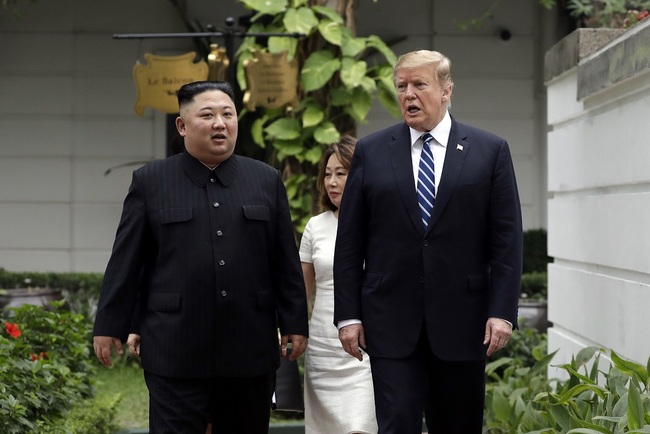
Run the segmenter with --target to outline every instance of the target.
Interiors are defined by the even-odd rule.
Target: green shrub
[[[54,310],[47,310],[42,307],[27,305],[13,308],[11,318],[2,320],[0,336],[0,424],[3,434],[41,432],[43,426],[50,426],[77,404],[91,397],[94,391],[91,382],[94,366],[91,362],[90,353],[91,327],[82,315],[72,313],[62,308],[63,302],[53,302]]]
[[[494,361],[500,358],[507,358],[514,359],[518,366],[527,367],[532,367],[538,360],[535,355],[545,354],[547,346],[547,334],[534,328],[525,327],[514,331],[507,346],[491,356],[490,361]]]
[[[599,369],[600,354],[604,350],[593,347],[582,349],[569,363],[560,366],[568,375],[568,380],[547,379],[547,369],[555,353],[545,355],[542,347],[537,347],[532,351],[536,362],[532,367],[524,365],[519,358],[502,357],[489,363],[486,368],[487,377],[484,434],[579,434],[591,434],[650,433],[650,358],[645,366],[619,357],[615,352],[611,352],[612,365],[606,373]]]
[[[70,412],[63,418],[57,426],[62,426],[65,434],[113,434],[121,428],[114,422],[117,412],[117,405],[122,397],[118,394],[109,397],[105,396],[86,401],[74,406]]]
[[[533,229],[523,232],[523,273],[542,272],[547,272],[547,264],[552,261],[552,258],[547,255],[547,232],[543,229]]]
[[[505,433],[509,434],[526,433],[547,426],[546,415],[536,407],[534,399],[539,393],[550,391],[553,383],[547,378],[547,368],[555,353],[546,354],[545,346],[540,345],[534,348],[532,353],[535,363],[531,366],[524,366],[523,360],[518,358],[502,357],[490,362],[486,367],[487,377],[483,433],[498,434]]]
[[[649,378],[650,358],[645,366],[622,358],[612,351],[611,356],[612,363],[607,373],[599,370],[600,353],[604,350],[594,347],[588,347],[578,352],[569,364],[559,366],[569,374],[569,379],[554,391],[543,391],[533,400],[538,408],[548,416],[549,423],[546,427],[551,428],[543,432],[552,434],[567,433],[603,433],[607,434],[630,433],[650,433],[650,401]]]
[[[538,301],[547,300],[548,295],[547,271],[539,272],[533,272],[522,274],[521,279],[521,287],[520,298],[533,301]]]

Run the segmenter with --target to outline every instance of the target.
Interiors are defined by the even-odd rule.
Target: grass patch
[[[114,366],[110,370],[100,365],[97,371],[97,398],[112,396],[117,393],[121,394],[121,399],[117,406],[117,414],[114,422],[122,429],[128,429],[147,428],[149,415],[149,398],[141,367],[133,362],[129,362],[125,358],[121,359],[114,358]],[[271,411],[270,424],[302,421],[303,417],[302,413],[279,412]]]
[[[118,392],[121,396],[121,400],[117,407],[117,414],[115,422],[123,429],[142,428],[148,427],[149,409],[149,400],[148,391],[144,379],[142,369],[137,364],[123,360],[114,360],[114,366],[110,369],[100,366],[97,371],[97,397],[110,396]]]

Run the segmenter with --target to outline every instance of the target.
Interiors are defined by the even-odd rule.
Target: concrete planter
[[[540,301],[520,300],[519,305],[519,325],[524,328],[534,328],[541,332],[546,333],[549,325],[547,317],[548,313],[548,304],[546,300]]]
[[[61,300],[63,298],[61,289],[55,288],[14,288],[10,289],[4,289],[0,290],[0,307],[5,315],[10,315],[8,308],[21,306],[26,304],[39,306],[47,308],[51,301]]]

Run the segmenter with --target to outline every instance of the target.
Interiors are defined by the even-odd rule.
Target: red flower
[[[17,324],[13,323],[5,322],[5,328],[8,334],[14,338],[16,338],[20,337],[22,333],[21,332]]]
[[[30,353],[30,357],[32,361],[36,361],[40,359],[45,359],[47,356],[47,352],[42,352],[37,355],[33,353]]]

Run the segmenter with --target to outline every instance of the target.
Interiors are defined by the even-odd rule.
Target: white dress
[[[314,264],[316,280],[316,294],[314,306],[309,326],[309,341],[305,357],[305,379],[304,383],[305,403],[305,434],[319,434],[377,433],[378,429],[375,416],[374,398],[369,357],[365,354],[362,362],[347,354],[343,349],[338,338],[338,331],[333,322],[334,303],[333,284],[333,259],[338,219],[331,210],[311,218],[306,226],[300,245],[300,261]]]

